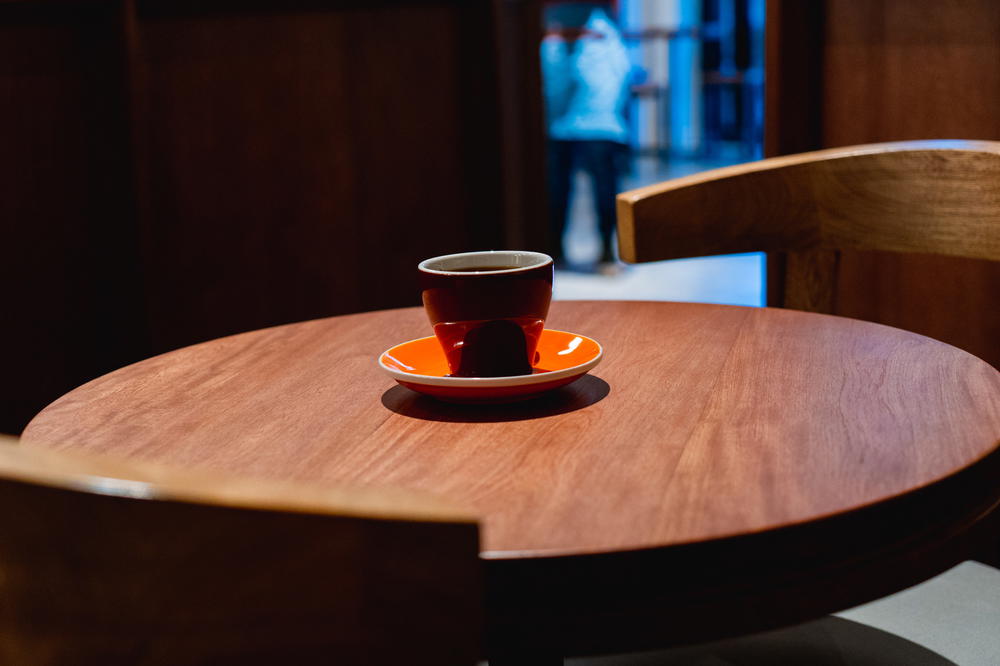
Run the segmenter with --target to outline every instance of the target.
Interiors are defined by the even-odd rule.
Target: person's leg
[[[616,227],[616,207],[615,198],[620,188],[621,172],[622,145],[611,141],[588,141],[583,160],[586,169],[590,173],[593,185],[594,206],[597,217],[602,249],[600,259],[601,263],[615,262],[616,257],[613,246],[613,239]]]
[[[547,181],[548,193],[549,227],[549,253],[557,263],[564,263],[563,237],[566,226],[571,188],[573,165],[573,141],[550,140],[548,144],[547,167],[548,177]]]

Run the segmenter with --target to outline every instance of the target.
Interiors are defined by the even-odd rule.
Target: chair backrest
[[[0,437],[0,664],[250,664],[321,663],[356,664],[474,664],[480,655],[482,586],[476,521],[471,515],[430,497],[383,490],[348,490],[190,474],[158,467],[85,458],[19,446],[13,438]]]
[[[705,172],[622,193],[617,198],[619,246],[623,260],[633,263],[685,257],[757,251],[785,253],[783,302],[773,304],[810,311],[833,312],[839,250],[868,250],[945,255],[1000,261],[1000,141],[914,141],[853,146],[780,157]]]

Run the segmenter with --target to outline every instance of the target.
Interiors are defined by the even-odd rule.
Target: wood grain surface
[[[689,542],[763,530],[810,520],[888,498],[952,474],[994,450],[1000,438],[1000,374],[978,359],[940,343],[898,330],[850,320],[785,311],[688,304],[618,303],[557,303],[547,325],[596,337],[606,347],[606,360],[593,375],[539,403],[477,409],[438,403],[394,385],[375,365],[376,355],[393,344],[428,333],[421,309],[394,310],[313,321],[220,339],[150,359],[88,383],[46,408],[24,431],[25,444],[55,442],[61,447],[271,478],[391,485],[431,492],[465,503],[484,517],[484,552],[491,557],[604,552]]]
[[[429,666],[474,664],[481,651],[482,575],[475,518],[441,501],[398,491],[370,491],[194,474],[149,465],[13,445],[13,438],[0,437],[0,531],[0,662],[7,664],[211,664],[338,663],[378,666],[412,663]]]
[[[909,141],[862,145],[802,153],[709,171],[620,194],[618,199],[619,239],[623,259],[634,262],[751,251],[768,251],[768,305],[868,319],[911,329],[962,347],[1000,366],[1000,330],[992,322],[997,290],[985,273],[948,271],[956,257],[1000,266],[1000,141]],[[857,271],[859,260],[894,279],[873,280],[871,272]],[[928,319],[923,314],[930,309],[939,314]],[[936,275],[953,276],[948,279],[930,279]]]
[[[420,309],[391,310],[311,321],[224,338],[152,358],[86,384],[44,409],[23,432],[23,445],[69,449],[247,476],[431,492],[479,514],[486,580],[487,652],[520,664],[528,654],[566,655],[624,651],[694,642],[786,625],[849,607],[912,585],[966,559],[980,541],[983,521],[1000,500],[1000,372],[965,352],[918,335],[870,323],[794,311],[676,303],[556,302],[547,326],[591,335],[605,347],[605,359],[593,374],[542,399],[513,405],[469,407],[440,403],[397,386],[376,367],[376,355],[392,345],[430,332]]]
[[[622,259],[634,262],[751,251],[789,251],[823,249],[846,249],[935,254],[1000,261],[1000,141],[906,141],[853,146],[790,155],[707,171],[618,194],[618,220]]]

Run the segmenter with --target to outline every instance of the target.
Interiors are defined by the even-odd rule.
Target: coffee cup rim
[[[425,259],[418,264],[418,269],[423,272],[437,275],[460,276],[495,275],[523,272],[540,268],[553,263],[553,258],[544,253],[522,250],[488,250],[448,254]],[[478,271],[467,270],[475,261],[463,266],[463,260],[475,257],[480,258],[493,257],[492,261],[505,261],[500,257],[507,257],[506,261],[516,261],[522,258],[531,261],[525,265],[500,270]],[[451,262],[457,262],[451,269],[431,268],[430,265],[435,262]],[[456,270],[462,268],[466,270]]]

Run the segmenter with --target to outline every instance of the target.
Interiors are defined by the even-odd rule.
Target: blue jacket
[[[618,28],[602,9],[593,9],[584,26],[587,32],[598,33],[604,37],[585,35],[571,43],[560,37],[547,36],[541,44],[541,57],[547,128],[550,138],[564,140],[608,140],[625,143],[629,140],[624,111],[627,98],[630,67],[628,56]]]

